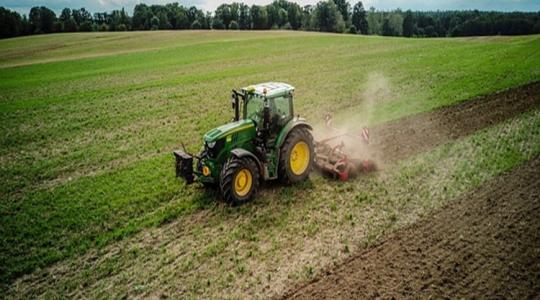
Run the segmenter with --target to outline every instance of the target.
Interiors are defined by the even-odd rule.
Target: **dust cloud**
[[[359,160],[372,160],[379,169],[384,159],[371,142],[372,136],[368,126],[372,123],[376,105],[392,99],[392,95],[389,83],[385,76],[379,73],[368,74],[368,78],[365,86],[359,88],[357,94],[352,96],[351,107],[345,111],[330,117],[329,115],[322,116],[325,121],[315,126],[314,135],[315,140],[319,142],[324,141],[333,147],[343,144],[343,151],[347,154],[350,159]]]

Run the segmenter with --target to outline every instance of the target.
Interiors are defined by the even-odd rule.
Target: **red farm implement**
[[[359,133],[347,132],[341,132],[336,128],[332,126],[332,119],[330,115],[325,115],[326,127],[336,134],[314,142],[315,150],[315,166],[325,174],[341,180],[345,181],[362,173],[367,173],[376,169],[374,162],[369,159],[357,157],[361,151],[355,151],[358,147],[367,148],[369,141],[369,130],[365,127],[361,129]],[[346,147],[345,141],[349,142],[353,145],[353,149]]]

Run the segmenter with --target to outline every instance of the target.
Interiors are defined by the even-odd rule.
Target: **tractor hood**
[[[218,140],[226,136],[255,126],[254,122],[248,119],[246,120],[241,120],[222,125],[207,132],[204,136],[204,142],[213,142]]]

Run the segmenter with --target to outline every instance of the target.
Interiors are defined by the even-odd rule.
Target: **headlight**
[[[212,142],[208,142],[207,145],[209,148],[213,148],[215,146],[216,142],[214,141]]]
[[[208,176],[212,173],[211,172],[208,166],[203,166],[202,171],[202,172],[204,176]]]

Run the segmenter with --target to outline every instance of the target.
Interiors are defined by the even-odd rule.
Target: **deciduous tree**
[[[353,10],[352,19],[352,23],[359,32],[359,33],[364,34],[369,34],[369,29],[368,22],[366,16],[366,12],[364,8],[363,3],[360,1],[354,5]]]

